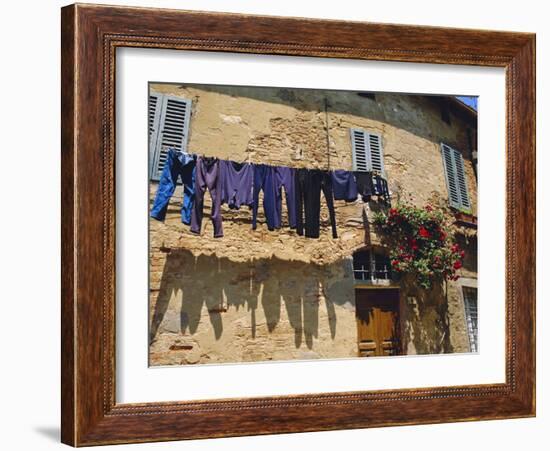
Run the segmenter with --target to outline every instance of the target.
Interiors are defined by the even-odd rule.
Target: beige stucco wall
[[[151,365],[339,357],[355,357],[357,353],[354,286],[350,258],[356,249],[381,243],[368,220],[379,205],[335,201],[339,238],[331,238],[326,208],[322,210],[321,235],[320,239],[307,239],[286,228],[273,232],[268,231],[259,215],[260,223],[257,230],[251,230],[250,211],[244,208],[236,212],[223,208],[224,238],[213,239],[207,198],[202,236],[194,236],[180,221],[181,187],[172,200],[165,223],[150,221],[150,319],[150,361]],[[439,146],[442,141],[463,152],[474,215],[477,209],[476,178],[469,158],[466,125],[452,114],[450,126],[442,121],[439,107],[424,97],[377,93],[375,100],[360,97],[354,92],[323,92],[272,88],[262,89],[230,87],[182,87],[178,85],[151,85],[152,91],[190,98],[193,102],[188,151],[228,159],[290,166],[351,169],[350,126],[380,133],[383,140],[385,168],[393,198],[424,205],[428,202],[446,208],[447,193]],[[400,283],[402,336],[405,353],[463,352],[468,350],[463,304],[457,284],[452,283],[428,293],[417,290],[412,283],[404,279]],[[476,279],[475,231],[467,231],[469,243],[466,247],[469,258],[475,261],[463,270],[465,276]],[[327,152],[325,97],[328,103],[329,158]],[[151,199],[156,191],[156,183],[151,183]]]

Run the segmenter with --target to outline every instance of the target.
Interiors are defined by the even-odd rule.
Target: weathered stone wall
[[[214,239],[208,214],[211,208],[207,194],[202,235],[194,236],[180,220],[181,190],[178,186],[163,224],[151,219],[150,238],[151,339],[150,360],[151,365],[316,358],[355,357],[357,353],[354,286],[350,258],[354,251],[368,245],[380,245],[380,240],[368,220],[377,204],[335,202],[339,237],[332,239],[325,207],[321,213],[321,238],[307,239],[286,228],[273,232],[267,231],[260,208],[258,230],[251,230],[251,214],[247,207],[235,212],[223,207],[224,238]],[[439,107],[425,97],[378,93],[375,100],[359,97],[355,92],[298,90],[292,89],[162,85],[151,85],[152,91],[193,99],[193,107],[188,148],[190,152],[228,159],[300,167],[336,168],[351,169],[350,127],[362,128],[382,134],[386,172],[394,201],[402,199],[422,206],[429,202],[446,207],[447,193],[439,146],[442,141],[463,152],[474,215],[477,207],[476,180],[468,154],[466,127],[459,118],[452,116],[450,125],[442,121]],[[404,279],[400,282],[402,332],[405,351],[409,354],[468,351],[462,300],[453,282],[427,294]],[[468,258],[475,260],[463,274],[476,278],[476,247],[470,244],[467,248]],[[324,108],[325,97],[328,103],[329,145],[327,150],[327,118]],[[151,199],[156,191],[156,183],[151,183]]]

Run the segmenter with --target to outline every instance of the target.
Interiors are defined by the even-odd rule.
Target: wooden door
[[[399,316],[398,312],[399,302],[399,291],[395,289],[356,289],[356,314],[357,322],[359,357],[365,357],[398,355],[400,351],[399,326]]]

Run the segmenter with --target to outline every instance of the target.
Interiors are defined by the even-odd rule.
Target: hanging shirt
[[[207,189],[209,191],[212,199],[212,207],[211,218],[214,230],[214,237],[223,237],[223,231],[221,209],[221,191],[220,162],[218,158],[210,157],[203,157],[199,156],[196,162],[195,185],[195,203],[191,217],[191,230],[193,233],[200,234],[203,215],[204,197]]]
[[[344,200],[347,202],[357,201],[358,193],[357,183],[354,175],[351,171],[343,170],[332,170],[331,174],[333,191],[335,200]]]
[[[253,164],[254,176],[252,216],[252,228],[254,231],[257,227],[257,216],[259,205],[259,193],[263,190],[263,207],[267,225],[270,231],[280,227],[280,222],[277,215],[277,177],[275,167],[263,164]]]
[[[169,149],[157,190],[150,216],[160,221],[164,221],[169,202],[175,190],[177,182],[180,177],[183,184],[183,200],[181,214],[182,223],[190,224],[192,208],[194,202],[195,190],[195,170],[196,156],[172,149]]]
[[[296,228],[296,204],[295,181],[295,168],[279,166],[275,167],[276,211],[276,228],[280,228],[282,225],[282,190],[284,187],[285,198],[287,209],[289,225],[290,228]]]
[[[309,238],[319,238],[320,234],[320,207],[321,191],[323,192],[329,212],[333,238],[337,238],[337,235],[332,184],[332,180],[329,172],[316,169],[308,169],[303,168],[295,170],[295,174],[297,233],[300,235],[304,235]]]
[[[227,204],[232,209],[239,209],[242,205],[253,206],[253,186],[254,170],[252,165],[248,163],[239,163],[231,161],[220,160],[221,194],[221,202]]]
[[[358,191],[362,198],[363,202],[367,202],[370,201],[371,197],[374,193],[373,179],[372,172],[355,171],[354,174],[356,180],[357,186]]]

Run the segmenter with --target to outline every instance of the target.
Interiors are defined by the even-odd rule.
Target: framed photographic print
[[[535,133],[535,37],[531,34],[74,4],[62,9],[62,442],[76,446],[521,417],[535,415]]]

